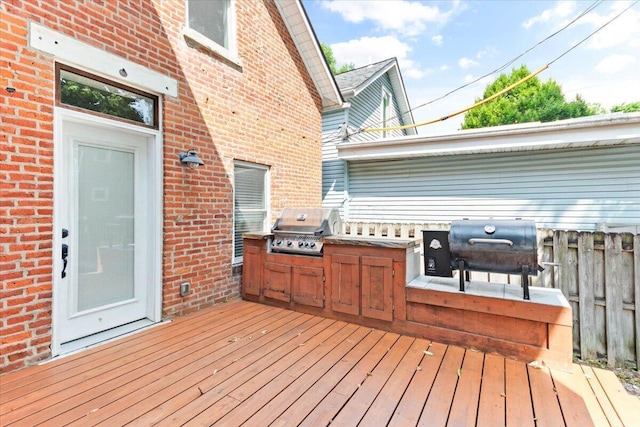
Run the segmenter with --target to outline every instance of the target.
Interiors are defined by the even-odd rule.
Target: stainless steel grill
[[[537,243],[535,222],[528,220],[490,220],[461,220],[452,222],[449,238],[452,268],[459,270],[460,282],[460,292],[465,290],[465,279],[468,280],[467,270],[521,275],[524,299],[529,300],[529,275],[535,276],[540,269],[537,259]]]
[[[270,244],[271,251],[275,252],[321,256],[323,247],[323,237],[339,234],[342,228],[342,222],[337,209],[309,208],[287,208],[282,211],[275,222],[272,231],[274,237]]]

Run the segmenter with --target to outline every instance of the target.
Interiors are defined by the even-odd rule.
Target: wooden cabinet
[[[286,302],[291,302],[320,308],[324,307],[324,271],[322,258],[284,254],[267,253],[265,257],[263,288],[264,297]]]
[[[362,276],[361,281],[362,303],[362,316],[372,318],[389,321],[393,321],[393,280],[394,272],[392,259],[384,257],[377,257],[363,256],[361,259]]]
[[[324,255],[330,259],[328,263],[330,267],[331,311],[388,321],[392,321],[394,306],[393,302],[394,284],[394,259],[388,256],[370,256],[377,251],[369,248],[365,250],[350,245],[343,248],[337,248]]]
[[[324,269],[321,267],[309,267],[293,266],[292,282],[293,290],[293,301],[298,304],[302,304],[314,307],[324,308]]]
[[[265,297],[287,302],[291,302],[291,265],[271,262],[266,262],[264,269],[264,283],[263,294]]]
[[[263,267],[263,250],[262,246],[255,246],[246,243],[252,241],[245,240],[245,244],[243,250],[243,287],[242,291],[244,296],[250,295],[259,297],[261,288]]]
[[[359,315],[360,307],[360,257],[358,256],[343,254],[335,254],[330,257],[331,279],[330,283],[331,289],[331,310],[334,311],[354,315]]]
[[[349,239],[343,238],[324,244],[324,257],[316,257],[267,252],[268,240],[258,235],[256,239],[244,239],[243,297],[251,300],[267,302],[294,309],[298,306],[301,311],[320,312],[329,317],[347,315],[390,322],[405,318],[406,306],[404,299],[404,288],[408,280],[414,277],[411,272],[420,263],[412,258],[420,256],[409,243],[398,243],[387,240],[374,241],[370,239],[354,241],[351,245]]]

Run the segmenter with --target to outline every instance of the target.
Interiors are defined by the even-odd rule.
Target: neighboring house
[[[0,372],[7,372],[171,317],[194,311],[240,296],[242,231],[267,229],[282,207],[321,206],[321,114],[324,108],[339,108],[343,102],[299,1],[166,1],[162,0],[46,2],[26,0],[0,4],[0,20],[2,165],[2,287],[0,291]],[[192,149],[204,164],[194,170],[184,166],[178,156]]]
[[[507,218],[521,217],[535,220],[539,228],[640,232],[640,113],[618,113],[545,123],[531,123],[461,131],[447,135],[402,137],[375,141],[345,141],[337,145],[335,156],[348,164],[346,181],[344,217],[346,221],[409,223],[449,222],[454,219]]]
[[[343,140],[356,141],[372,141],[384,138],[399,137],[407,135],[416,135],[415,128],[370,132],[357,132],[366,128],[389,128],[414,124],[413,118],[399,68],[395,57],[334,76],[335,80],[346,103],[342,108],[326,110],[322,115],[323,137],[323,158],[322,179],[323,207],[343,209],[345,201],[345,182],[346,170],[344,161],[338,158],[336,148]]]

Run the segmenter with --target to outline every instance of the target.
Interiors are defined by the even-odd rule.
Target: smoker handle
[[[513,241],[506,239],[494,239],[476,238],[472,238],[468,240],[468,244],[472,245],[476,243],[500,244],[505,244],[509,246],[513,246]]]

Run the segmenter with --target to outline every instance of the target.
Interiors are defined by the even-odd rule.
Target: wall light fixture
[[[185,153],[179,153],[179,157],[182,164],[187,166],[190,169],[195,169],[199,166],[205,164],[197,155],[195,150],[189,150]]]

